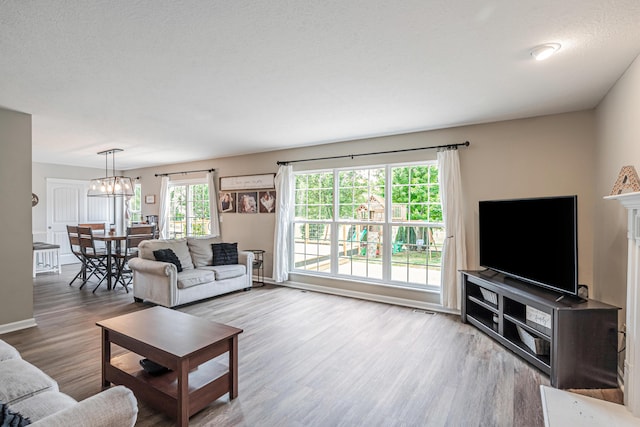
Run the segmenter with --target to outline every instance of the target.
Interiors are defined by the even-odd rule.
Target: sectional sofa
[[[0,339],[0,425],[17,426],[28,425],[32,426],[61,427],[77,426],[90,427],[131,427],[135,425],[138,412],[137,401],[131,390],[123,386],[112,387],[79,402],[59,390],[57,382],[38,368],[23,359],[17,349]]]

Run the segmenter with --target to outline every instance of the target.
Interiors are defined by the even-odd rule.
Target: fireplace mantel
[[[604,197],[608,200],[618,200],[628,211],[628,230],[627,234],[628,244],[626,326],[626,349],[624,367],[624,402],[631,413],[637,417],[640,416],[640,371],[640,303],[638,299],[640,295],[640,192],[635,192]]]

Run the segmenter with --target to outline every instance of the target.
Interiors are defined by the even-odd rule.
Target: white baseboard
[[[32,318],[23,320],[2,325],[0,325],[0,334],[8,333],[11,332],[37,326],[35,318]]]
[[[337,288],[292,281],[288,281],[280,283],[274,283],[271,279],[265,278],[266,283],[298,289],[313,291],[341,296],[378,302],[430,311],[434,311],[459,315],[459,311],[448,309],[438,304],[434,304],[407,299],[362,292],[346,290]]]

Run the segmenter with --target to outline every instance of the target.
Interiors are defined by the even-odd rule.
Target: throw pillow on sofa
[[[238,257],[237,242],[235,243],[222,243],[212,244],[213,256],[213,266],[222,265],[238,264]]]
[[[154,261],[155,257],[152,251],[163,249],[171,249],[176,255],[180,261],[183,270],[188,270],[194,268],[186,238],[182,238],[180,239],[170,239],[148,240],[142,241],[138,246],[140,258]]]
[[[11,411],[6,404],[0,402],[0,427],[20,427],[25,426],[31,424],[29,418],[24,417],[20,414]]]
[[[181,263],[177,256],[172,249],[161,249],[153,251],[155,259],[158,261],[166,262],[174,264],[176,267],[178,272],[182,272],[183,270]]]

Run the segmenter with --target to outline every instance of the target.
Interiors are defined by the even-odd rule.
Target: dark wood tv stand
[[[552,387],[564,389],[603,388],[617,388],[617,343],[618,307],[593,300],[581,300],[568,297],[557,301],[560,294],[521,282],[490,271],[462,271],[462,321],[473,325],[549,376]],[[527,347],[520,338],[517,327],[525,331],[531,336],[547,342],[550,350],[548,355],[538,354]],[[526,318],[527,307],[549,321],[548,328],[540,324],[546,322],[534,322]],[[495,295],[495,304],[486,298],[487,290]],[[481,293],[481,288],[485,290],[485,296]]]

